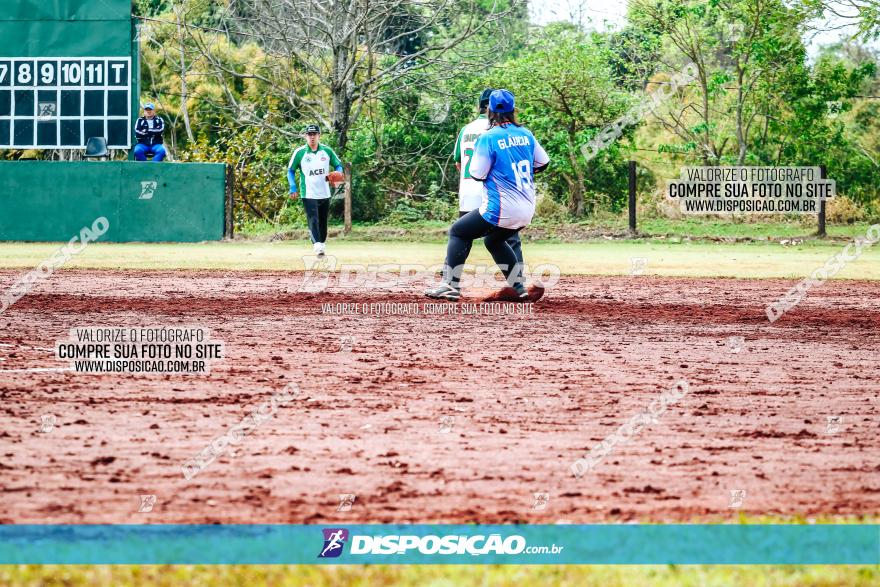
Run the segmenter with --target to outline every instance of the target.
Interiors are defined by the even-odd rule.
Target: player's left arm
[[[343,172],[343,166],[341,161],[336,154],[332,149],[328,148],[331,163],[334,167],[335,171],[339,172]]]
[[[534,174],[544,171],[550,163],[550,159],[545,150],[535,138],[534,141],[534,145],[535,145],[533,157],[534,162],[533,167]]]
[[[165,128],[164,119],[160,116],[156,116],[157,124],[156,122],[156,127],[151,129],[148,126],[148,131],[155,135],[159,135],[163,133]]]
[[[345,181],[342,163],[334,151],[328,147],[324,147],[325,151],[328,155],[330,159],[330,164],[334,167],[334,171],[326,175],[325,180],[332,186],[337,186]]]

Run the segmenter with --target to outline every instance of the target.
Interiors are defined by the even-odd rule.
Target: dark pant
[[[522,249],[521,240],[518,232],[517,232],[507,240],[508,243],[513,250],[519,263],[523,263]],[[468,212],[459,211],[459,218],[460,218],[470,213]]]
[[[511,286],[522,283],[522,265],[510,243],[511,237],[518,237],[518,229],[509,229],[494,226],[483,218],[477,209],[462,216],[450,227],[444,274],[444,281],[458,288],[464,264],[469,254],[474,240],[483,237],[485,246]]]
[[[318,242],[322,243],[326,242],[329,210],[330,202],[330,198],[320,199],[315,199],[303,198],[302,200],[306,215],[312,243]]]

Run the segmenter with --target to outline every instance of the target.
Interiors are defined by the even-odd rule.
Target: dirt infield
[[[792,282],[648,278],[565,278],[527,313],[499,314],[505,307],[473,307],[474,315],[427,314],[417,285],[392,291],[293,293],[302,275],[278,273],[62,271],[0,315],[0,397],[4,414],[0,431],[0,521],[7,523],[118,523],[533,522],[668,521],[729,518],[739,513],[789,515],[878,514],[880,501],[880,285],[843,280],[814,288],[796,309],[770,325],[763,307],[789,290]],[[65,367],[50,350],[72,327],[190,325],[209,327],[225,345],[226,358],[206,375],[100,375],[38,370]],[[297,381],[303,393],[191,480],[185,480],[179,467],[290,381]],[[689,381],[689,393],[627,444],[617,446],[594,470],[578,480],[569,470],[572,464],[681,379]],[[341,304],[416,303],[419,312],[373,315]],[[140,495],[155,494],[153,511],[139,514]],[[357,495],[349,511],[339,512],[340,494]],[[0,287],[9,287],[19,272],[2,271]],[[730,508],[732,490],[745,490],[740,507]],[[57,417],[53,430],[40,430],[44,415]]]

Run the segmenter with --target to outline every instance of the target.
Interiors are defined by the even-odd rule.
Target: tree
[[[603,169],[601,159],[587,163],[581,156],[581,148],[604,127],[620,116],[633,103],[631,94],[617,83],[619,78],[612,66],[612,50],[602,37],[584,33],[567,24],[555,24],[549,26],[534,39],[520,57],[509,62],[491,77],[491,86],[508,88],[515,94],[520,118],[533,132],[551,156],[552,162],[545,179],[552,185],[560,181],[564,184],[555,190],[559,193],[568,193],[568,209],[577,216],[596,210],[598,194],[607,193],[607,171],[614,173],[613,169]],[[595,196],[590,201],[585,197],[588,192]],[[616,149],[612,149],[612,157],[616,156]]]
[[[833,27],[839,29],[849,28],[852,24],[858,28],[855,37],[865,41],[880,39],[880,0],[803,0],[805,5],[815,10],[817,16],[830,15],[834,17],[837,23]]]
[[[802,140],[816,140],[815,131],[825,127],[823,120],[829,113],[825,103],[846,99],[855,93],[866,72],[858,72],[845,83],[823,84],[806,63],[806,51],[802,38],[810,12],[802,6],[789,4],[779,0],[721,0],[708,4],[700,2],[672,2],[668,0],[635,0],[630,16],[637,22],[660,28],[668,44],[664,60],[669,68],[681,67],[683,63],[694,63],[697,73],[693,87],[679,100],[672,100],[663,108],[655,110],[656,119],[678,139],[678,144],[666,147],[673,151],[696,150],[702,165],[778,163],[791,154],[791,143],[772,133],[797,131]],[[776,141],[776,154],[767,150]]]
[[[381,93],[399,91],[419,73],[421,83],[426,87],[454,74],[454,68],[478,66],[490,57],[495,45],[504,40],[504,23],[523,5],[522,0],[495,0],[486,9],[479,1],[455,2],[451,0],[258,0],[235,12],[236,16],[225,23],[231,32],[254,36],[267,53],[277,59],[257,71],[238,71],[214,57],[207,45],[201,48],[220,78],[258,79],[270,87],[273,94],[284,99],[293,114],[316,121],[333,130],[338,151],[345,152],[353,124]],[[491,27],[499,42],[468,45],[468,40]]]

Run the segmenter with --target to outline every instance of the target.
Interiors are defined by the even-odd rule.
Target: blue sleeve
[[[297,188],[295,178],[295,173],[292,168],[288,168],[287,173],[287,177],[289,182],[290,188],[290,193],[297,193]]]

